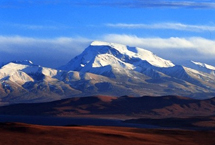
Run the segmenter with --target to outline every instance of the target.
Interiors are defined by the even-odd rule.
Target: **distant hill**
[[[175,117],[198,116],[206,116],[215,114],[215,98],[204,100],[199,100],[187,98],[186,97],[174,96],[150,97],[152,96],[136,97],[123,96],[121,97],[99,96],[92,96],[88,97],[79,97],[67,99],[63,99],[63,100],[45,103],[40,103],[18,104],[0,107],[0,114],[19,115],[34,115],[59,116],[76,117],[76,116],[83,117],[92,117],[115,118],[139,118],[143,117],[158,118]]]

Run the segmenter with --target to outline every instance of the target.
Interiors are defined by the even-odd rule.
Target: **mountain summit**
[[[108,66],[112,68],[122,68],[132,70],[136,70],[140,69],[140,65],[144,63],[152,66],[159,67],[171,67],[175,65],[171,62],[171,61],[163,59],[157,56],[151,52],[147,50],[141,48],[135,47],[130,47],[125,45],[113,43],[104,42],[98,41],[93,41],[90,46],[85,49],[84,52],[77,56],[73,59],[67,64],[65,66],[61,67],[61,69],[68,70],[74,70],[78,71],[91,72],[93,69],[95,73],[95,68],[103,68]]]

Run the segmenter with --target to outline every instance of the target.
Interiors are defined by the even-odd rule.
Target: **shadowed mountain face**
[[[215,115],[215,98],[204,100],[199,100],[191,99],[183,97],[175,96],[149,97],[151,96],[137,97],[132,97],[124,96],[120,97],[100,96],[92,96],[90,97],[80,97],[51,102],[47,103],[23,104],[19,104],[7,106],[0,107],[0,114],[21,115],[40,115],[61,116],[74,117],[72,116],[89,117],[98,117],[127,118],[154,117],[173,117],[196,116],[200,116]]]

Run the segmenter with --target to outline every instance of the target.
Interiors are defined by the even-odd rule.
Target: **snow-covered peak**
[[[183,66],[185,66],[192,69],[202,72],[210,74],[213,74],[214,76],[215,72],[215,66],[209,65],[208,64],[194,61],[188,61],[184,63],[183,62]]]
[[[92,46],[109,46],[116,49],[124,48],[120,50],[123,50],[121,51],[126,50],[125,47],[126,49],[126,45],[115,43],[100,41],[94,41],[89,45]]]
[[[124,45],[115,43],[111,43],[98,41],[95,41],[91,43],[91,46],[98,46],[96,47],[103,46],[107,46],[118,51],[121,54],[130,58],[134,58],[144,60],[148,62],[152,65],[158,67],[170,67],[174,66],[174,65],[171,61],[163,59],[157,56],[150,51],[142,48],[136,47],[131,47]]]
[[[132,47],[129,49],[136,52],[134,56],[135,57],[137,57],[148,62],[152,65],[158,67],[171,67],[175,66],[171,61],[163,59],[164,58],[161,58],[154,54],[150,51],[140,48],[136,47],[132,48]]]
[[[119,52],[123,54],[128,54],[132,52],[129,52],[126,45],[119,44],[115,43],[104,42],[100,41],[93,41],[90,46],[97,46],[97,49],[101,48],[102,50],[102,46],[107,46],[114,49],[119,51]]]
[[[104,64],[113,66],[111,58],[112,60],[113,59],[119,61],[119,63],[113,63],[115,64],[122,64],[121,62],[131,65],[134,65],[133,67],[133,68],[137,67],[135,65],[140,64],[139,62],[142,61],[146,61],[153,66],[158,67],[173,67],[174,65],[171,61],[163,59],[157,56],[151,52],[147,50],[141,48],[135,47],[130,47],[125,45],[114,43],[105,42],[99,41],[93,41],[84,51],[83,53],[77,56],[73,59],[66,65],[60,68],[62,69],[71,70],[75,70],[79,71],[83,68],[85,67],[92,68],[96,61],[96,66],[100,66],[102,67],[106,66]],[[104,62],[104,57],[105,58],[110,58],[105,60],[107,62]],[[99,55],[101,56],[103,57],[99,57]],[[102,58],[101,60],[98,58]],[[109,56],[111,55],[112,57]],[[102,65],[97,65],[100,64]],[[117,67],[116,65],[114,66]]]
[[[14,74],[24,73],[27,74],[33,74],[40,73],[46,76],[52,77],[57,75],[57,70],[40,66],[41,65],[36,65],[31,62],[32,61],[26,60],[24,61],[12,61],[4,65],[0,68],[0,81],[2,78],[14,76]]]
[[[29,60],[20,61],[14,60],[16,61],[11,61],[3,65],[2,66],[0,69],[1,70],[3,70],[7,72],[11,72],[12,73],[14,71],[27,70],[25,71],[30,70],[34,72],[38,70],[38,68],[42,67],[41,66],[33,64],[33,62]]]
[[[215,67],[211,65],[207,65],[209,64],[199,62],[191,61],[192,63],[200,67],[201,67],[211,70],[215,70]]]
[[[94,46],[98,46],[107,45],[111,45],[111,43],[102,41],[94,41],[89,45]]]
[[[0,70],[3,70],[4,73],[9,72],[7,73],[12,73],[14,69],[15,70],[17,71],[22,70],[24,69],[28,66],[26,65],[19,64],[11,62],[3,66]]]
[[[33,62],[29,60],[17,61],[18,60],[14,61],[10,61],[13,63],[27,65],[33,65]]]

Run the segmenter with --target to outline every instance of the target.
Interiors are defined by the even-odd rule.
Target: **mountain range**
[[[66,98],[87,96],[92,95],[102,95],[121,96],[125,95],[132,96],[146,96],[177,95],[200,99],[205,99],[214,97],[215,87],[215,67],[204,63],[192,61],[183,65],[177,65],[170,61],[157,56],[148,50],[136,47],[130,47],[125,45],[98,41],[94,41],[79,55],[74,58],[66,64],[56,69],[44,67],[35,64],[28,60],[22,61],[13,61],[3,64],[0,68],[0,105],[4,105],[18,103],[24,103],[47,102]]]

